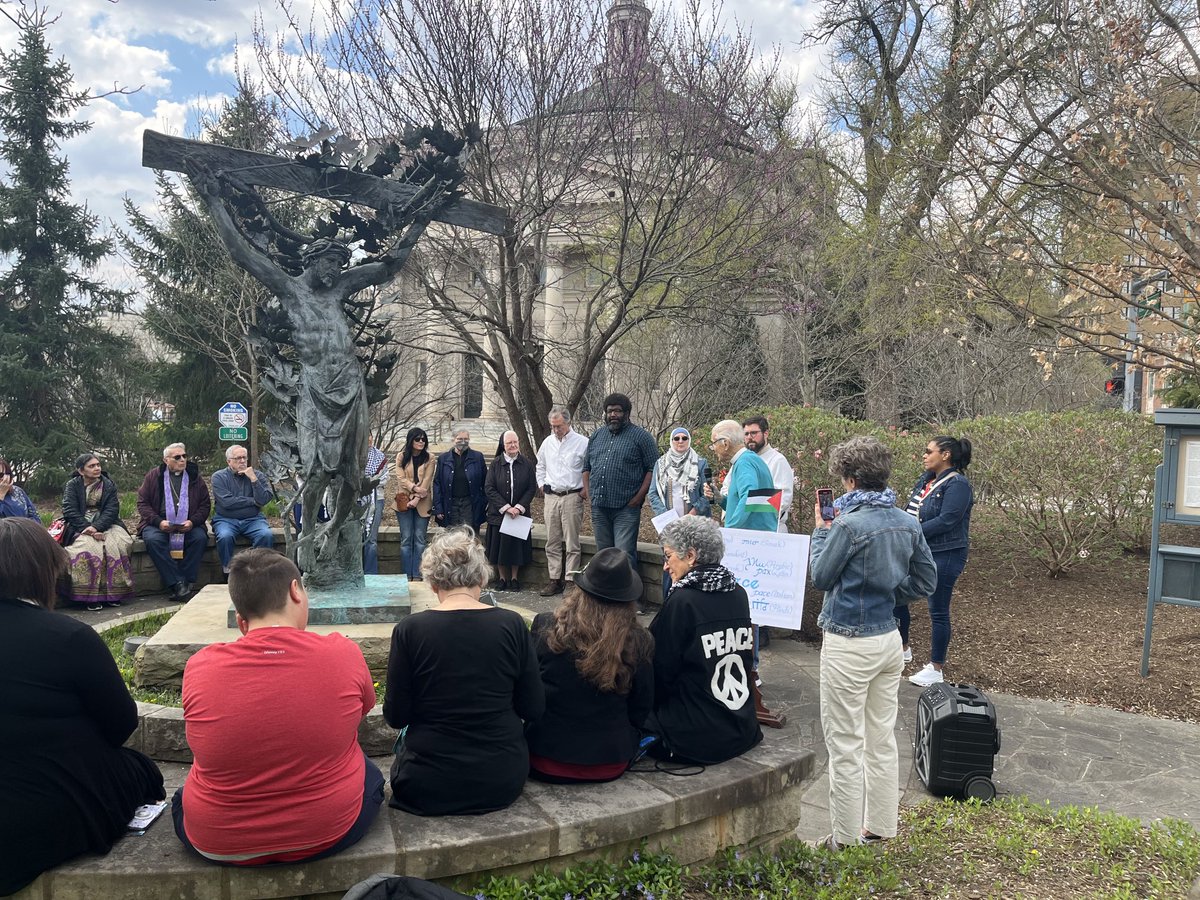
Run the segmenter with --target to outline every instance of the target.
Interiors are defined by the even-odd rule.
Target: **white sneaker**
[[[927,663],[922,670],[909,678],[911,683],[920,687],[928,687],[935,684],[942,683],[944,679],[942,671],[933,667],[933,663]]]
[[[911,663],[913,660],[913,655],[911,647],[903,649],[902,655],[904,663]]]

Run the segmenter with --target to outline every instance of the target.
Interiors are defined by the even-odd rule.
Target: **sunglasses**
[[[188,454],[184,453],[185,454],[179,454],[173,455],[169,458],[176,461],[188,458]]]
[[[679,442],[688,442],[690,439],[684,436],[677,436],[672,438],[672,441]]]

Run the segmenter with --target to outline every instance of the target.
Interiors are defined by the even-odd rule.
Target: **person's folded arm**
[[[922,531],[927,539],[947,533],[958,527],[969,509],[973,493],[970,485],[963,476],[954,476],[943,485],[941,503],[938,515],[921,522]]]

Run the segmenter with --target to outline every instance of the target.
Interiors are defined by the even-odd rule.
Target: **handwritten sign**
[[[723,564],[735,574],[749,597],[752,622],[759,625],[774,626],[796,630],[801,626],[809,549],[809,539],[807,535],[732,529],[722,529],[725,546]]]

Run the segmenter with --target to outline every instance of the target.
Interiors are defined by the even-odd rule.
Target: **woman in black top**
[[[544,708],[544,693],[531,636],[519,614],[480,603],[480,594],[488,576],[488,564],[470,528],[458,527],[442,533],[427,548],[420,571],[440,602],[435,608],[406,617],[393,630],[383,711],[386,722],[402,731],[391,772],[392,806],[420,815],[480,814],[508,807],[520,794],[528,772],[528,753],[522,720],[538,719]]]
[[[90,626],[52,611],[58,578],[66,571],[67,555],[39,522],[11,517],[0,522],[0,714],[0,896],[16,892],[47,869],[86,852],[108,853],[139,805],[164,798],[163,779],[155,763],[140,753],[122,746],[137,726],[137,709],[106,646]]]
[[[519,439],[515,432],[507,431],[501,439],[501,447],[489,469],[485,482],[484,489],[487,500],[487,560],[497,567],[497,589],[519,591],[521,586],[518,578],[519,568],[530,563],[532,559],[532,547],[531,534],[522,539],[500,533],[500,528],[505,517],[527,516],[529,507],[537,487],[535,467],[519,452]]]
[[[741,754],[762,740],[751,689],[753,641],[748,596],[731,571],[720,564],[725,552],[720,530],[712,519],[688,515],[669,524],[661,533],[665,569],[674,581],[664,605],[649,627],[655,641],[654,671],[655,687],[654,713],[646,727],[661,736],[661,743],[649,752],[702,764],[719,763]]]
[[[600,550],[575,580],[575,587],[554,612],[537,615],[532,628],[546,696],[545,715],[527,728],[531,778],[556,783],[610,781],[620,776],[634,758],[653,697],[653,638],[636,620],[636,601],[642,597],[643,585],[624,552],[614,547]]]

